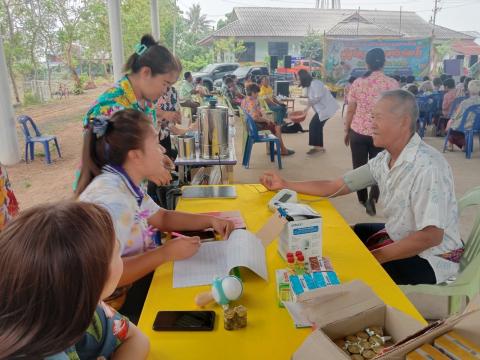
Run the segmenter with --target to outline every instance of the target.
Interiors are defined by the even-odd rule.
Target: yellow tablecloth
[[[208,286],[177,289],[172,289],[172,276],[173,264],[164,265],[156,270],[140,320],[139,327],[149,338],[151,343],[151,359],[290,359],[291,355],[312,330],[308,329],[296,329],[286,310],[277,306],[275,269],[285,268],[285,263],[277,252],[277,240],[267,248],[269,283],[243,269],[244,293],[237,303],[248,307],[248,324],[245,329],[230,331],[224,330],[221,306],[213,305],[207,308],[215,310],[217,315],[215,329],[211,332],[156,332],[152,330],[152,325],[157,312],[161,310],[195,310],[194,298],[197,293],[208,290]],[[345,221],[328,200],[309,204],[321,214],[324,220],[323,231],[323,247],[324,255],[330,258],[341,282],[360,279],[367,283],[386,303],[399,309],[419,320],[425,321],[415,308],[358,239]],[[260,185],[237,185],[237,199],[180,200],[177,209],[190,212],[240,210],[250,231],[257,232],[272,214],[266,205],[274,193],[268,192]],[[300,201],[312,199],[312,197],[300,196]]]

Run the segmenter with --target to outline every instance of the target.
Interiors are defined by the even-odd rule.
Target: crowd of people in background
[[[0,273],[13,275],[0,277],[0,358],[42,358],[51,360],[86,358],[146,358],[148,351],[148,340],[136,327],[155,269],[163,264],[193,256],[201,246],[199,237],[180,236],[161,245],[157,232],[211,229],[226,238],[235,227],[231,221],[211,216],[162,209],[145,190],[145,179],[154,187],[169,184],[176,154],[170,141],[170,134],[178,135],[194,129],[195,125],[187,129],[179,127],[182,117],[180,106],[190,108],[194,117],[200,104],[195,96],[208,97],[211,91],[187,70],[177,91],[174,87],[183,71],[180,60],[150,36],[145,34],[125,65],[125,76],[103,93],[87,112],[83,120],[83,136],[82,163],[75,182],[75,200],[37,206],[12,219],[18,213],[18,206],[4,168],[0,167]],[[398,284],[441,283],[457,273],[463,248],[458,229],[458,217],[451,170],[443,156],[422,141],[414,130],[419,113],[416,101],[420,96],[443,94],[443,104],[437,117],[437,126],[450,131],[450,144],[463,148],[465,144],[463,133],[456,130],[469,106],[480,103],[480,81],[462,77],[457,85],[452,77],[445,74],[432,80],[425,76],[420,83],[413,77],[388,76],[384,74],[385,54],[382,49],[372,49],[366,56],[367,73],[358,78],[350,78],[345,91],[346,112],[344,142],[351,150],[353,170],[338,179],[304,182],[288,181],[273,173],[266,173],[260,181],[270,190],[289,188],[302,193],[328,197],[357,192],[358,200],[370,215],[375,215],[381,189],[387,216],[387,224],[357,224],[353,230]],[[282,156],[296,153],[283,143],[282,126],[288,116],[287,107],[274,94],[268,77],[247,77],[241,87],[234,75],[224,76],[221,92],[234,109],[243,111],[252,119],[258,130],[268,130],[280,139]],[[304,89],[307,103],[304,114],[313,109],[309,132],[309,155],[325,152],[323,128],[325,124],[339,109],[338,103],[326,86],[307,71],[301,69],[298,73],[299,85]],[[462,101],[455,110],[451,108],[460,96]],[[473,118],[469,117],[463,127],[472,126]]]

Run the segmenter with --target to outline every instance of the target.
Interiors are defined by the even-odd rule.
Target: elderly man
[[[373,139],[375,146],[386,149],[363,166],[348,172],[342,177],[335,180],[296,182],[286,181],[273,172],[266,172],[261,179],[262,184],[271,190],[286,188],[302,193],[325,197],[343,195],[377,184],[380,188],[381,198],[387,220],[386,224],[356,224],[354,230],[397,284],[433,284],[443,282],[458,272],[458,261],[463,251],[463,247],[458,228],[458,214],[451,168],[442,155],[436,150],[423,142],[415,132],[418,109],[414,96],[405,90],[392,90],[382,94],[373,111]],[[375,244],[379,238],[382,242],[381,247]]]

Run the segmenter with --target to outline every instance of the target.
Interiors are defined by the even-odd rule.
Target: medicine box
[[[292,301],[292,296],[290,288],[289,275],[288,270],[284,269],[277,269],[276,272],[277,295],[278,303],[278,307],[284,307],[283,301]]]
[[[480,346],[477,345],[463,337],[454,331],[452,331],[445,334],[438,338],[434,342],[434,346],[449,357],[450,359],[457,360],[480,360]]]
[[[432,346],[428,344],[424,344],[419,348],[410,353],[406,356],[406,360],[450,360],[450,358],[443,354],[438,350]]]
[[[278,250],[281,256],[285,259],[288,252],[294,253],[298,250],[302,251],[306,258],[313,256],[322,256],[322,217],[319,215],[315,217],[311,215],[307,217],[299,215],[301,216],[294,216],[292,221],[288,221],[281,233],[278,246]]]
[[[299,275],[290,275],[289,278],[290,282],[290,286],[294,301],[300,295],[307,292],[326,287],[340,284],[337,276],[335,272],[331,271],[322,272],[316,271],[318,272],[306,273]]]
[[[309,271],[307,272],[324,271],[322,272],[329,271],[334,271],[330,261],[328,258],[319,256],[310,256],[312,257],[308,257],[308,259],[307,263]]]

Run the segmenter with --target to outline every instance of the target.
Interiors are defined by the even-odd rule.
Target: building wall
[[[289,55],[298,56],[300,55],[300,46],[301,40],[294,39],[290,38],[241,38],[245,42],[255,42],[255,62],[264,62],[266,57],[268,56],[268,43],[271,41],[277,41],[282,42],[287,41],[289,46]]]

